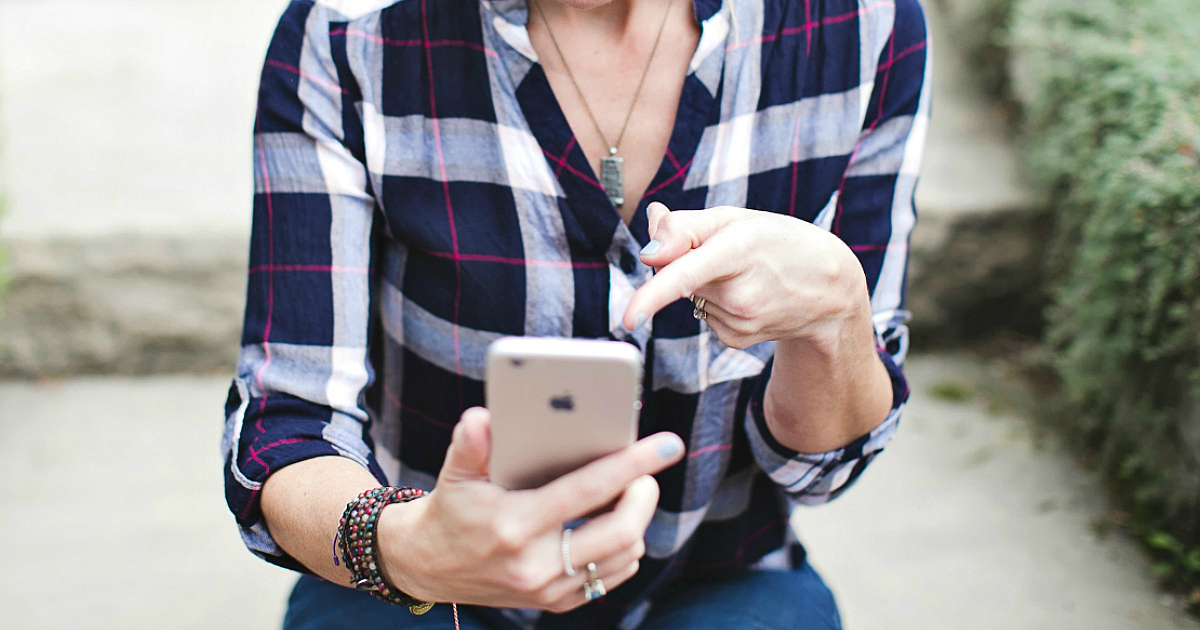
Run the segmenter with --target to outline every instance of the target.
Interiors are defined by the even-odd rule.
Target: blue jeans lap
[[[840,630],[841,623],[833,595],[813,568],[806,563],[801,568],[789,571],[751,571],[726,581],[676,584],[659,598],[639,630]],[[426,615],[414,616],[404,608],[380,602],[369,595],[308,576],[300,578],[290,598],[283,630],[445,630],[454,628],[450,605],[437,605]],[[461,627],[465,630],[511,630],[486,623],[464,608],[460,613]]]

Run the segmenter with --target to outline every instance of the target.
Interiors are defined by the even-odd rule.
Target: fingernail
[[[682,451],[682,443],[678,440],[666,438],[660,441],[658,448],[658,453],[663,460],[671,460],[678,456]]]
[[[660,250],[662,245],[661,242],[655,239],[650,241],[640,252],[640,255],[645,256],[652,255],[656,253]]]

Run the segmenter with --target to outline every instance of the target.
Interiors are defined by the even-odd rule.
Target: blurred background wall
[[[250,151],[257,78],[269,36],[285,2],[280,0],[120,1],[7,0],[0,5],[0,184],[7,200],[0,235],[7,252],[9,284],[0,326],[0,374],[19,376],[90,373],[144,373],[228,369],[236,355],[249,228],[248,205],[252,191]]]

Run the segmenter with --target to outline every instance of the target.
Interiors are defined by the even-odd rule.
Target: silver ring
[[[707,302],[706,298],[700,297],[693,294],[690,298],[694,305],[693,317],[698,320],[705,320],[707,317],[707,313],[704,308]]]
[[[597,599],[607,594],[606,588],[602,581],[598,576],[596,563],[590,562],[587,566],[588,575],[589,579],[583,584],[585,600],[590,601]]]
[[[569,543],[572,531],[570,527],[563,530],[561,541],[561,552],[565,574],[569,577],[576,576],[577,570],[573,565],[571,561]]]

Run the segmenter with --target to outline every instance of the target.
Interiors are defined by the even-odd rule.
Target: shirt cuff
[[[386,485],[386,477],[362,436],[336,429],[339,424],[352,425],[358,422],[343,418],[343,422],[332,422],[341,415],[329,409],[283,394],[273,393],[266,399],[250,396],[245,381],[236,379],[231,389],[226,408],[226,424],[223,442],[226,503],[236,517],[242,539],[250,551],[273,564],[310,574],[301,563],[287,554],[270,535],[261,507],[261,493],[263,485],[270,474],[294,463],[323,456],[342,456],[363,465],[382,485]]]
[[[849,488],[867,466],[892,438],[896,431],[903,406],[908,396],[908,386],[902,371],[885,348],[879,348],[878,353],[886,367],[892,384],[893,402],[888,417],[874,429],[844,447],[818,454],[800,453],[779,443],[769,430],[766,421],[763,402],[767,383],[773,366],[773,359],[766,365],[751,396],[744,420],[752,452],[758,464],[768,475],[791,499],[804,504],[819,504],[832,500]]]

